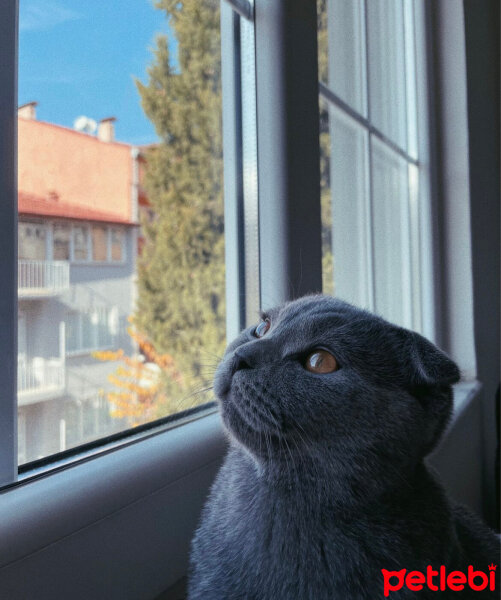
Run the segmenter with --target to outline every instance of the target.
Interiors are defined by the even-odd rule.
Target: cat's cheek
[[[226,398],[231,389],[232,377],[232,373],[231,366],[228,360],[224,360],[218,367],[215,374],[213,386],[213,390],[217,398],[222,401]]]

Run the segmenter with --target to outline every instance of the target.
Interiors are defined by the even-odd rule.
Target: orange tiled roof
[[[64,127],[41,121],[18,118],[18,164],[19,212],[23,214],[52,216],[66,218],[84,219],[133,224],[132,215],[132,193],[133,163],[130,145],[116,142],[103,142],[93,136]]]
[[[25,193],[20,191],[18,195],[18,212],[20,215],[39,216],[47,216],[72,219],[95,221],[99,221],[111,223],[118,223],[131,224],[130,220],[120,217],[115,214],[86,207],[59,201],[57,198],[45,198]]]

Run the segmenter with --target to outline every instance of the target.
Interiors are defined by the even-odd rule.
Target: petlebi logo
[[[466,588],[475,591],[482,591],[488,589],[494,592],[496,584],[496,580],[495,573],[497,565],[492,564],[488,566],[488,572],[475,570],[473,566],[468,566],[467,573],[460,571],[452,571],[447,573],[445,565],[440,566],[438,570],[434,570],[432,566],[428,565],[425,572],[417,571],[407,571],[407,569],[402,569],[397,571],[381,570],[383,575],[383,588],[384,596],[388,597],[391,592],[401,590],[404,586],[411,591],[419,591],[426,587],[432,591],[443,591],[447,590],[456,591],[461,591]]]

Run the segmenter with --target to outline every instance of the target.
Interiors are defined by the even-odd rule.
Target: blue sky
[[[116,116],[116,140],[137,144],[146,144],[157,140],[154,128],[143,114],[133,77],[146,81],[146,69],[152,58],[151,50],[157,33],[169,33],[165,12],[154,9],[152,0],[123,0],[110,2],[106,0],[20,0],[19,31],[19,105],[32,101],[38,101],[37,118],[72,128],[75,117],[82,115],[98,120],[110,116]],[[175,52],[175,40],[170,41],[171,52]]]

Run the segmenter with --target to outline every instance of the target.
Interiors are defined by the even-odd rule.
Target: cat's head
[[[223,420],[229,432],[255,456],[266,458],[274,453],[296,451],[306,444],[308,448],[335,455],[375,457],[381,455],[399,458],[402,462],[418,460],[434,447],[450,416],[452,404],[451,384],[459,381],[459,370],[453,361],[431,343],[418,334],[391,324],[381,318],[332,297],[317,295],[303,298],[268,311],[257,325],[246,329],[229,345],[216,373],[214,389],[219,400]]]

